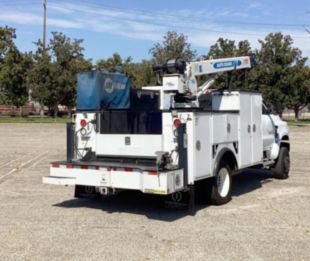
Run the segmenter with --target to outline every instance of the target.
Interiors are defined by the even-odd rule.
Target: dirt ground
[[[160,198],[136,193],[126,193],[106,198],[102,200],[73,199],[73,187],[43,185],[41,179],[49,173],[48,167],[50,161],[65,159],[65,126],[61,124],[0,124],[0,260],[170,260],[310,260],[310,127],[291,127],[291,171],[289,180],[275,180],[266,172],[247,172],[233,179],[233,201],[223,206],[197,205],[197,212],[195,216],[188,215],[187,211],[166,208]]]

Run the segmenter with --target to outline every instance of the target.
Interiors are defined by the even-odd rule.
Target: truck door
[[[275,140],[275,127],[273,122],[271,118],[265,105],[263,103],[262,110],[262,126],[263,144],[263,150],[265,151],[270,149]]]

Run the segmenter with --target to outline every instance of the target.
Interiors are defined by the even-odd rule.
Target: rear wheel
[[[211,204],[217,205],[221,205],[226,203],[230,201],[231,199],[231,185],[232,183],[231,170],[228,164],[224,161],[222,161],[219,165],[216,172],[216,176],[213,179],[211,185],[210,195],[209,200]]]
[[[290,158],[289,151],[287,147],[282,146],[280,149],[279,154],[279,156],[272,170],[275,178],[280,179],[286,179],[289,177],[290,163]]]

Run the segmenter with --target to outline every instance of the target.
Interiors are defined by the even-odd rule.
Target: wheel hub
[[[225,197],[228,195],[230,186],[230,179],[228,170],[225,168],[221,168],[219,172],[218,171],[217,182],[217,186],[218,192],[221,197]]]

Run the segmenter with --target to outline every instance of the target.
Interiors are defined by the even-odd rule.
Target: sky
[[[189,42],[199,55],[207,54],[209,48],[220,37],[226,38],[237,41],[246,40],[250,42],[253,49],[259,48],[258,39],[263,39],[269,32],[280,32],[291,35],[294,41],[294,45],[302,50],[304,56],[310,56],[310,0],[264,0],[260,1],[256,0],[159,0],[154,1],[146,0],[92,0],[88,1],[76,0],[47,0],[47,40],[53,31],[62,32],[72,39],[84,39],[83,45],[86,58],[90,58],[95,62],[99,59],[106,59],[116,52],[124,58],[130,56],[137,62],[141,60],[150,58],[149,50],[156,42],[161,42],[164,34],[168,31],[174,31],[187,35]],[[42,37],[43,9],[43,0],[0,0],[0,26],[6,25],[16,28],[17,37],[16,43],[20,50],[25,51],[35,50],[34,42]]]

